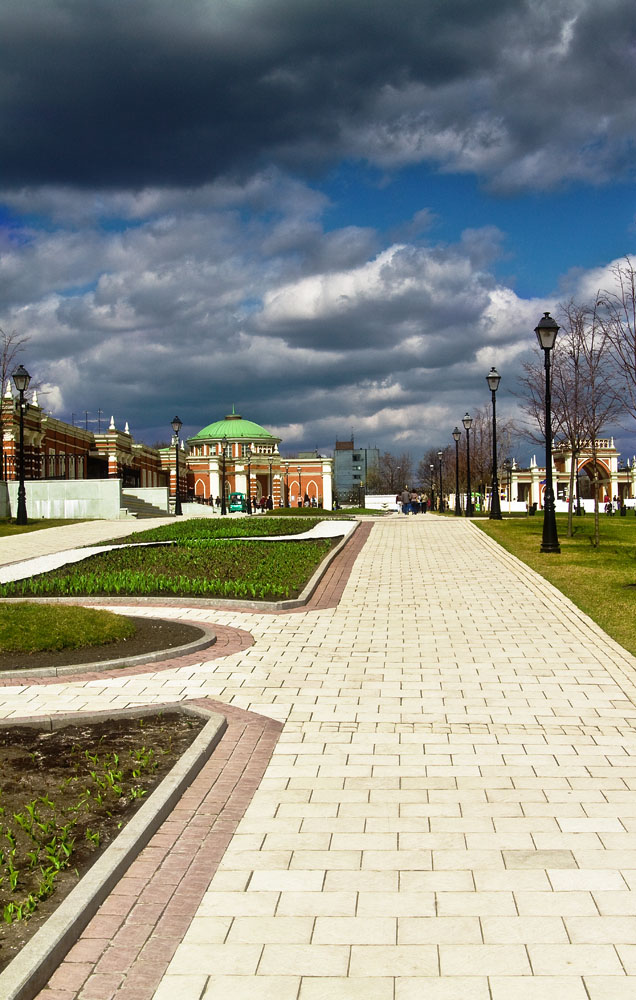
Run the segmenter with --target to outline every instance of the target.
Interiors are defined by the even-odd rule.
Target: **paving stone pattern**
[[[252,633],[254,643],[225,657],[167,670],[46,685],[5,686],[0,691],[0,712],[5,717],[205,698],[281,723],[283,732],[226,849],[205,859],[210,873],[177,882],[182,900],[192,895],[198,907],[168,950],[156,929],[150,928],[143,945],[170,958],[162,981],[145,983],[143,973],[127,984],[120,968],[95,971],[111,947],[97,955],[82,938],[74,965],[91,965],[88,976],[69,987],[78,1000],[146,1000],[150,984],[156,1000],[244,1000],[422,1000],[619,1000],[636,997],[636,698],[634,661],[555,590],[463,520],[395,515],[376,524],[357,556],[339,601],[283,616],[196,607],[135,609],[135,613],[213,622]],[[45,1000],[70,1000],[52,978]],[[120,927],[106,921],[100,941],[114,940]]]

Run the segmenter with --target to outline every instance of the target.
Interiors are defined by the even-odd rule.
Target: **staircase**
[[[122,514],[125,510],[125,516],[131,516],[137,519],[164,517],[169,513],[133,495],[122,492]]]

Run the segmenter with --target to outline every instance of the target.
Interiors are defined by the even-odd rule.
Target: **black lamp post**
[[[270,497],[273,505],[273,494],[272,471],[273,458],[270,454],[267,459],[269,468],[268,481],[268,501]]]
[[[12,376],[19,395],[19,417],[20,439],[19,478],[17,513],[16,521],[17,525],[27,525],[27,520],[25,481],[25,461],[24,438],[24,413],[26,406],[24,399],[24,394],[28,388],[31,378],[24,366],[20,365],[13,371]]]
[[[285,506],[290,507],[289,487],[288,483],[289,469],[289,464],[287,461],[285,464],[285,489],[286,499]]]
[[[431,496],[430,509],[432,512],[436,510],[435,493],[434,475],[435,469],[434,464],[430,462],[430,470],[431,492]]]
[[[473,509],[471,488],[470,467],[470,429],[472,425],[472,418],[467,412],[462,421],[464,427],[466,431],[467,475],[467,494],[465,516],[469,517],[473,516]]]
[[[547,553],[561,553],[557,532],[552,471],[551,393],[550,362],[550,352],[554,347],[559,327],[555,320],[550,316],[549,312],[545,312],[535,330],[539,344],[544,351],[545,373],[546,384],[545,393],[546,483],[545,489],[544,506],[543,538],[540,550]]]
[[[222,468],[221,501],[221,514],[225,516],[227,512],[225,487],[226,483],[226,458],[228,442],[226,437],[224,436],[221,443],[222,447]]]
[[[455,472],[455,516],[461,516],[461,506],[459,492],[459,441],[461,436],[461,432],[457,426],[456,426],[452,433],[455,444],[456,453]]]
[[[246,503],[248,514],[252,515],[251,485],[251,465],[252,449],[250,444],[247,449],[247,492]]]
[[[175,508],[174,512],[176,517],[182,515],[182,509],[179,485],[179,434],[183,423],[177,415],[172,419],[171,425],[175,439]]]
[[[442,513],[444,509],[443,491],[442,472],[442,467],[443,451],[439,450],[437,453],[438,458],[439,470],[439,505],[438,503],[439,512]]]
[[[299,480],[299,499],[298,506],[301,507],[303,506],[302,483],[301,482],[301,467],[298,465],[297,469]]]
[[[486,378],[489,387],[491,391],[492,403],[492,445],[493,449],[492,460],[492,478],[490,519],[502,519],[499,488],[497,454],[496,421],[496,392],[502,378],[493,366]]]

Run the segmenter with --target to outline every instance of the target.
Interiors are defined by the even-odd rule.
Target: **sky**
[[[636,5],[630,0],[333,0],[5,0],[0,7],[0,328],[29,340],[20,359],[44,389],[39,402],[57,417],[94,427],[111,419],[147,443],[169,439],[172,416],[180,415],[185,437],[234,410],[282,438],[282,453],[315,448],[328,455],[338,439],[418,458],[430,448],[446,448],[463,414],[491,404],[485,377],[493,364],[503,377],[496,401],[501,418],[520,416],[518,374],[537,343],[533,331],[543,313],[611,286],[612,263],[636,252]],[[624,454],[636,450],[634,422],[612,429]],[[516,457],[523,464],[538,447],[520,440]]]

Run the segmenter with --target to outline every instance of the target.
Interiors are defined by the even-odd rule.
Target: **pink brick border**
[[[283,726],[274,720],[208,699],[189,701],[225,715],[229,726],[212,756],[172,812],[117,885],[39,995],[36,1000],[150,1000],[185,933],[236,828],[262,778]]]

